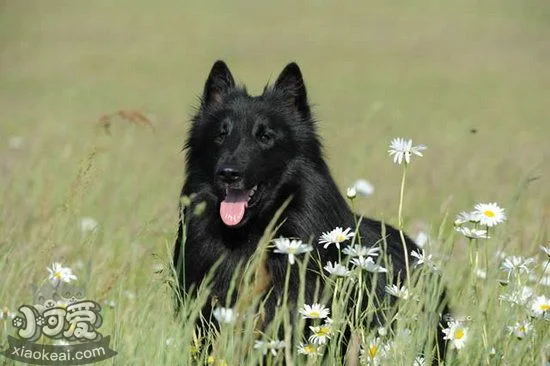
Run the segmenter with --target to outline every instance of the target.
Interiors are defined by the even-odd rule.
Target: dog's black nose
[[[232,167],[223,167],[218,169],[216,174],[221,181],[225,183],[233,183],[240,180],[242,177],[242,175],[240,171]]]

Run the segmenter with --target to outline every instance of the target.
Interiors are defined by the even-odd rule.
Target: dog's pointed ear
[[[205,107],[212,104],[218,104],[222,103],[224,95],[231,89],[234,88],[235,84],[234,79],[228,67],[224,61],[218,60],[213,65],[206,82],[205,85],[202,98],[202,106]]]
[[[282,91],[288,99],[292,106],[296,108],[301,115],[305,118],[309,118],[310,114],[310,109],[307,100],[307,94],[301,71],[296,63],[292,62],[285,67],[274,84],[274,89]]]

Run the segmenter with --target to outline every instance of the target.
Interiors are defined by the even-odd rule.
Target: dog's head
[[[250,96],[244,87],[237,86],[229,69],[223,61],[217,61],[213,66],[206,81],[199,111],[194,118],[187,145],[188,178],[200,183],[201,189],[208,189],[218,200],[220,218],[227,227],[238,227],[243,225],[253,216],[280,201],[282,183],[290,178],[288,167],[294,159],[312,154],[321,154],[317,137],[316,137],[305,87],[299,67],[293,62],[286,66],[274,84],[265,88],[260,96]]]

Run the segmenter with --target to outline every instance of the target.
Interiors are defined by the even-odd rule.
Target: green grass
[[[457,363],[483,362],[492,347],[511,364],[537,364],[543,356],[542,339],[548,323],[541,323],[535,341],[518,341],[509,336],[505,326],[515,321],[515,309],[497,302],[498,295],[508,288],[499,288],[495,281],[503,276],[493,261],[487,283],[479,283],[480,303],[468,302],[469,281],[463,280],[469,266],[467,242],[453,233],[450,223],[458,211],[470,208],[476,202],[498,202],[507,209],[508,220],[487,244],[491,252],[503,246],[510,255],[539,255],[538,244],[548,244],[550,209],[550,157],[548,103],[550,99],[550,53],[550,7],[546,1],[464,1],[453,4],[427,0],[416,2],[318,2],[305,5],[292,2],[220,2],[202,3],[130,1],[2,1],[0,21],[0,305],[13,310],[31,298],[30,284],[41,282],[51,261],[61,261],[73,268],[87,288],[88,297],[97,301],[114,300],[116,308],[105,308],[104,334],[112,334],[117,364],[175,364],[186,360],[191,327],[174,323],[169,290],[153,267],[168,262],[176,231],[178,194],[184,177],[182,146],[189,120],[211,64],[218,58],[226,60],[234,74],[256,93],[291,60],[297,61],[302,69],[324,141],[327,159],[341,191],[361,176],[375,184],[375,194],[356,203],[359,212],[396,224],[401,170],[391,163],[386,151],[391,137],[404,136],[429,146],[424,158],[414,161],[408,176],[403,212],[406,231],[414,235],[420,228],[432,234],[435,252],[453,254],[442,269],[445,281],[449,284],[451,303],[458,313],[472,317],[471,341],[459,355]],[[143,111],[154,123],[154,131],[114,118],[110,136],[97,124],[101,116],[123,109]],[[90,236],[80,233],[80,217],[94,216],[100,228]],[[13,137],[23,138],[20,148],[9,147]],[[483,341],[483,323],[491,330]],[[0,326],[0,341],[6,340],[6,331]],[[179,341],[167,348],[168,337]],[[135,299],[128,298],[127,291],[137,294]],[[77,262],[90,263],[78,270]]]

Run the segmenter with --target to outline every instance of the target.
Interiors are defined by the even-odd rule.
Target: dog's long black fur
[[[340,193],[323,158],[322,149],[308,101],[305,85],[299,67],[294,63],[288,64],[272,86],[267,86],[260,96],[250,96],[244,87],[237,86],[230,71],[223,61],[217,61],[213,66],[206,82],[199,109],[193,119],[186,146],[186,180],[180,195],[192,198],[191,208],[201,202],[207,203],[201,215],[186,215],[187,229],[185,247],[182,251],[183,220],[181,220],[174,253],[174,260],[181,292],[197,287],[218,260],[224,258],[213,278],[211,295],[225,301],[232,277],[238,264],[250,257],[277,209],[291,196],[291,201],[282,214],[277,236],[302,239],[305,243],[313,238],[314,245],[321,234],[337,226],[354,228],[357,218]],[[393,265],[394,282],[404,283],[405,269],[405,255],[398,231],[390,226],[383,227],[380,221],[363,218],[360,227],[361,244],[368,246],[381,245],[381,232],[385,232],[386,252]],[[270,295],[266,300],[267,318],[272,317],[277,303],[282,297],[288,256],[269,252],[266,265],[270,280]],[[235,224],[229,225],[221,219],[220,205],[229,189],[239,192],[250,192],[257,185],[257,189],[249,202],[243,217]],[[311,303],[314,299],[318,268],[307,273],[305,288],[305,303]],[[324,263],[338,260],[338,252],[334,245],[326,249],[315,244],[315,255]],[[299,285],[299,276],[290,276],[289,299],[296,301]],[[377,295],[383,299],[385,280],[377,281]],[[406,236],[408,251],[419,250],[414,242]],[[440,348],[443,353],[443,343],[440,338]]]

